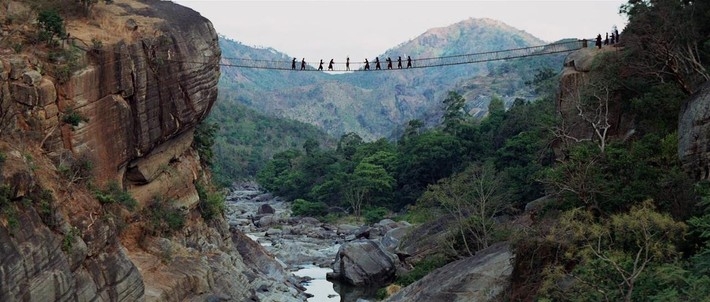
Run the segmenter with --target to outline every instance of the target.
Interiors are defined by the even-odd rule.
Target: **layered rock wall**
[[[0,301],[194,301],[219,300],[304,301],[306,296],[297,289],[282,267],[262,250],[241,244],[246,238],[231,230],[222,217],[207,221],[201,216],[196,182],[210,177],[201,167],[199,156],[192,146],[196,125],[206,117],[216,99],[220,54],[216,33],[209,21],[193,11],[168,1],[115,0],[113,5],[101,7],[95,14],[131,26],[115,29],[124,39],[106,39],[102,45],[86,37],[99,22],[70,22],[68,29],[73,38],[62,40],[59,50],[43,47],[18,53],[0,48],[0,278]],[[143,209],[157,199],[185,215],[184,227],[170,235],[147,231],[151,213]],[[99,202],[96,191],[115,183],[139,202],[135,209],[117,204],[115,200]],[[89,175],[74,172],[83,166]],[[12,5],[21,6],[23,1],[10,1]],[[0,14],[8,11],[7,7],[1,7]]]

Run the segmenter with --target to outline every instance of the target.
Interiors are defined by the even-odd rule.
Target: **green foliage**
[[[330,138],[323,132],[312,125],[290,120],[285,120],[262,114],[237,103],[235,99],[238,95],[220,92],[218,100],[205,123],[219,125],[214,137],[214,143],[211,147],[213,155],[211,168],[216,182],[222,186],[228,186],[238,179],[254,179],[259,171],[266,169],[267,163],[278,153],[291,149],[300,148],[308,139],[317,142],[319,146],[327,147],[333,143],[327,142]]]
[[[443,102],[444,110],[443,119],[444,131],[454,134],[458,133],[459,126],[469,115],[464,111],[465,99],[459,94],[453,91],[450,91],[447,97]]]
[[[71,227],[69,231],[65,234],[63,239],[62,242],[62,251],[66,252],[70,251],[76,241],[76,236],[80,236],[79,231],[76,227]]]
[[[201,215],[205,220],[211,220],[222,216],[226,208],[225,200],[225,196],[221,193],[217,191],[214,187],[210,185],[206,185],[199,182],[195,184],[200,200],[199,207]]]
[[[172,207],[172,201],[168,200],[167,201],[156,197],[143,209],[143,214],[147,219],[147,223],[145,227],[147,233],[156,236],[169,236],[178,231],[182,230],[186,222],[186,214],[185,209]]]
[[[80,70],[83,66],[81,59],[83,50],[73,46],[68,47],[70,48],[59,48],[50,50],[48,54],[48,60],[52,63],[48,67],[48,73],[53,76],[60,83],[66,83],[76,71]],[[74,116],[71,121],[66,122],[75,126],[82,121],[87,122],[89,120],[81,116]],[[73,108],[72,108],[64,114],[68,114],[73,113]]]
[[[395,283],[402,286],[407,286],[422,278],[426,275],[432,271],[445,265],[449,262],[443,255],[437,254],[438,255],[433,255],[417,263],[415,267],[410,271],[401,276],[398,276]]]
[[[12,188],[8,185],[4,184],[0,184],[0,217],[7,219],[8,226],[12,228],[16,227],[19,223],[15,206],[12,202],[13,195]]]
[[[219,131],[219,126],[215,123],[211,123],[204,121],[196,126],[194,137],[192,144],[193,148],[198,151],[200,155],[200,159],[201,163],[205,166],[210,166],[213,162],[214,154],[212,148],[215,142],[215,134]]]
[[[64,113],[64,114],[62,118],[62,122],[63,122],[70,125],[74,127],[78,126],[80,123],[89,121],[89,119],[81,114],[81,113],[71,108]]]
[[[55,36],[62,37],[65,35],[64,21],[63,19],[56,10],[44,10],[39,12],[37,21],[40,28],[40,39],[45,40],[47,44],[53,44]]]
[[[354,172],[348,178],[348,184],[345,191],[345,199],[352,206],[355,217],[360,217],[362,207],[374,200],[373,195],[377,195],[381,196],[391,192],[395,180],[387,172],[382,166],[361,162],[356,167]]]
[[[102,190],[95,189],[93,193],[95,197],[100,203],[104,205],[109,204],[118,204],[130,210],[133,210],[137,207],[138,203],[130,194],[129,192],[120,187],[118,183],[114,181],[108,183],[106,189]]]
[[[707,20],[707,16],[710,6],[706,1],[686,1],[659,0],[655,1],[630,1],[621,7],[621,12],[627,15],[629,19],[629,23],[624,30],[622,39],[631,60],[627,62],[631,68],[627,73],[632,77],[638,77],[647,83],[668,82],[675,83],[685,94],[689,95],[696,91],[701,85],[710,79],[707,69],[710,52],[709,38],[707,34],[710,30],[710,24]]]
[[[639,301],[643,298],[655,295],[658,289],[648,284],[648,276],[654,276],[664,263],[672,263],[679,259],[680,254],[675,245],[687,229],[685,224],[675,221],[667,214],[658,213],[649,201],[639,206],[632,207],[628,213],[616,214],[599,221],[588,211],[576,209],[567,212],[561,217],[559,225],[551,234],[560,240],[567,241],[568,249],[564,254],[566,259],[578,263],[570,273],[562,266],[550,270],[542,289],[549,297],[557,300],[586,301]],[[575,282],[566,287],[560,286],[560,280],[566,276],[573,276]]]
[[[94,165],[88,153],[82,154],[76,157],[68,151],[66,158],[62,158],[57,168],[59,172],[70,184],[83,182],[91,178]]]
[[[378,222],[385,218],[388,213],[389,213],[388,209],[383,207],[369,207],[364,210],[363,218],[364,217],[365,218],[365,222],[368,224],[373,224]]]
[[[292,204],[292,211],[294,215],[299,216],[303,216],[320,218],[328,214],[328,210],[326,204],[322,202],[312,202],[302,199],[295,199]]]
[[[35,189],[30,196],[37,212],[44,223],[51,228],[57,227],[59,226],[56,217],[58,206],[53,196],[51,191],[42,189]]]
[[[451,244],[453,253],[471,256],[477,251],[487,247],[494,242],[495,226],[492,219],[507,206],[507,199],[504,193],[502,179],[491,163],[483,164],[477,163],[471,165],[461,172],[449,178],[443,179],[436,184],[430,185],[421,198],[421,202],[429,204],[437,204],[446,209],[449,214],[454,217],[455,222],[451,228],[452,235]]]

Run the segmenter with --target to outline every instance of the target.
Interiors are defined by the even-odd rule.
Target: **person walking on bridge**
[[[370,67],[368,59],[365,59],[365,60],[364,64],[365,62],[364,70],[370,70]]]
[[[407,64],[406,68],[408,68],[412,67],[412,60],[410,56],[407,56]]]
[[[300,70],[304,70],[306,69],[306,65],[305,58],[303,58],[301,62],[301,66]]]
[[[331,71],[333,70],[334,59],[331,59],[328,66],[328,70]]]
[[[376,67],[375,65],[376,70],[381,70],[381,66],[380,64],[379,57],[377,57],[375,62],[376,64],[375,63]]]
[[[320,63],[318,69],[320,71],[324,70],[323,69],[323,61],[321,58]]]
[[[350,66],[349,68],[350,62],[350,61],[349,57],[346,57],[346,71],[350,71]]]
[[[398,58],[398,69],[402,69],[402,59],[400,55]]]
[[[597,38],[596,36],[596,41],[595,46],[599,47],[597,48],[600,49],[601,49],[602,45],[602,39],[601,34],[598,34]]]
[[[294,70],[296,69],[296,58],[293,58],[291,66],[291,69]]]

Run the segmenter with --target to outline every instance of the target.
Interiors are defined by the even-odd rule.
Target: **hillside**
[[[413,119],[422,119],[429,125],[437,124],[440,116],[440,103],[448,90],[462,91],[467,99],[467,110],[482,115],[487,109],[488,102],[493,95],[501,96],[509,105],[516,98],[534,99],[535,95],[524,83],[530,79],[536,69],[544,67],[559,69],[564,55],[556,55],[541,59],[494,62],[387,72],[336,74],[247,69],[243,68],[225,68],[220,83],[220,92],[225,93],[238,88],[239,94],[229,100],[244,104],[261,112],[309,123],[320,127],[335,137],[353,131],[366,140],[392,136],[395,129]],[[383,60],[387,57],[410,55],[414,58],[473,53],[540,45],[544,42],[525,32],[491,19],[470,19],[448,26],[429,30],[418,37],[400,44],[379,56]],[[230,63],[235,58],[245,58],[289,61],[291,57],[272,49],[255,49],[227,39],[221,39],[220,43],[223,53],[223,63]]]

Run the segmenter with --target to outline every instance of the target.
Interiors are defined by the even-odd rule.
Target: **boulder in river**
[[[380,246],[377,242],[370,240],[359,240],[343,244],[338,251],[333,268],[333,272],[328,274],[328,279],[335,279],[355,286],[370,285],[384,285],[392,281],[395,277],[398,260],[396,256],[388,252]]]
[[[496,299],[509,285],[509,280],[513,270],[511,259],[514,257],[507,242],[500,242],[477,252],[474,256],[455,261],[433,271],[421,279],[411,284],[386,300],[388,302],[435,301],[468,302],[473,301],[497,301]]]
[[[273,214],[275,213],[275,209],[271,206],[270,205],[265,203],[258,207],[257,213],[258,215]]]

